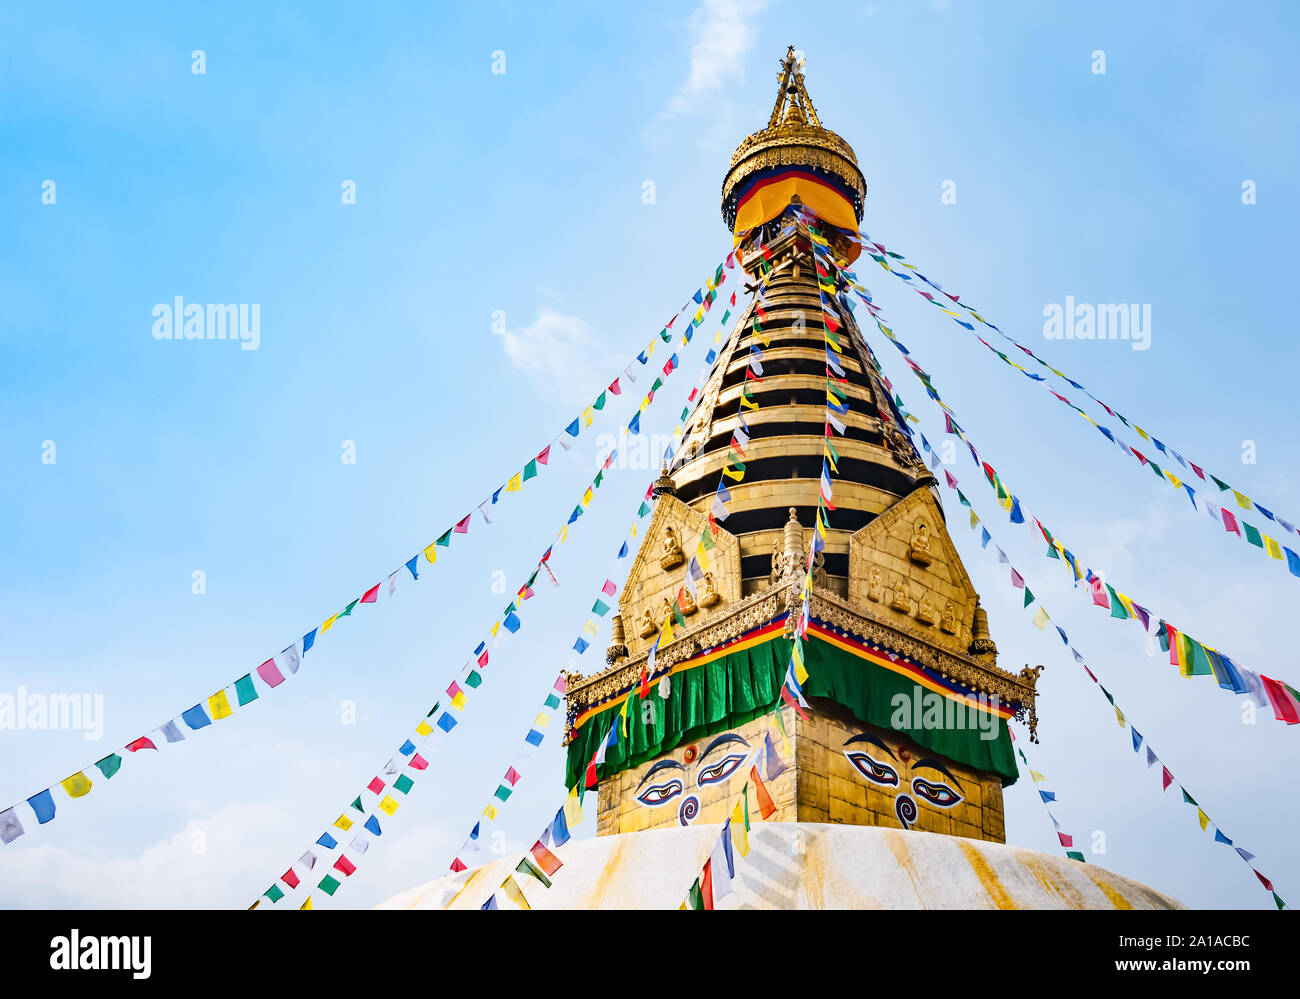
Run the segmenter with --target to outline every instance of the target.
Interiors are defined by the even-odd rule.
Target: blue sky
[[[1298,352],[1277,308],[1294,257],[1297,109],[1292,70],[1297,17],[1285,4],[1184,5],[1178,18],[1126,4],[874,3],[809,13],[798,4],[713,0],[648,10],[590,4],[566,13],[488,3],[467,8],[225,5],[218,11],[141,8],[131,18],[88,5],[0,13],[0,296],[1,629],[0,691],[103,694],[103,740],[72,732],[0,732],[0,802],[19,800],[83,767],[251,669],[393,569],[501,485],[618,372],[727,251],[717,194],[732,148],[768,118],[778,59],[792,42],[807,54],[807,86],[824,122],[854,144],[869,185],[865,228],[1168,443],[1294,521],[1300,520],[1288,381]],[[0,854],[0,905],[247,906],[347,804],[451,678],[502,607],[494,573],[518,586],[595,471],[598,438],[629,417],[629,396],[417,582],[333,631],[291,681],[236,716],[120,773]],[[1287,626],[1298,580],[1219,528],[883,272],[858,269],[986,457],[1069,546],[1139,601],[1254,668],[1296,683]],[[1105,833],[1103,864],[1199,906],[1271,907],[1249,870],[1144,768],[1086,675],[1039,632],[949,504],[953,534],[988,608],[1004,667],[1045,663],[1034,767],[1051,777],[1063,826],[1088,842]],[[964,455],[953,467],[1019,569],[1181,781],[1289,898],[1300,892],[1293,847],[1295,734],[1270,718],[1243,725],[1239,700],[1144,656],[1139,632],[1090,610],[1025,531],[1000,521]],[[456,732],[333,905],[366,906],[442,872],[512,757],[606,574],[650,472],[636,469],[612,477],[554,562],[562,586],[542,589]],[[261,346],[155,341],[150,310],[180,294],[188,301],[260,303]],[[1152,344],[1043,341],[1043,307],[1065,301],[1151,304]],[[562,797],[558,739],[535,756],[501,823],[512,843],[532,840]],[[1026,780],[1006,792],[1009,841],[1053,851],[1052,828]],[[888,373],[932,440],[941,437],[933,409],[890,347],[874,340]],[[706,349],[698,339],[647,426],[667,433]],[[1242,205],[1242,181],[1257,184],[1258,204]],[[191,593],[193,571],[206,572],[207,594]]]

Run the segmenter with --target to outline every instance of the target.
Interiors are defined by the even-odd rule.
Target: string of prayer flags
[[[392,775],[402,769],[401,756],[409,756],[406,766],[417,771],[428,769],[428,762],[417,750],[429,739],[439,743],[458,723],[457,714],[464,710],[469,691],[479,687],[490,656],[486,640],[480,642],[462,669],[461,677],[447,689],[447,708],[436,703],[421,721],[412,738],[405,740],[398,754],[384,768],[385,774]],[[539,572],[545,570],[554,584],[559,584],[548,564],[554,545],[566,541],[570,519],[559,531],[555,542],[547,548],[534,571],[516,593],[516,597],[489,631],[489,639],[497,639],[501,627],[513,634],[522,626],[518,611],[523,602],[535,595],[532,586]],[[364,818],[373,808],[392,816],[401,802],[384,792],[386,783],[376,776],[364,795],[354,801],[354,810]],[[525,739],[524,756],[541,744],[549,714],[561,705],[559,698],[552,693]],[[592,502],[606,471],[613,466],[617,450],[611,449],[591,483],[584,492],[578,509],[584,510]],[[508,799],[520,774],[513,763],[492,799],[500,805]],[[404,773],[391,786],[404,796],[415,783],[409,774]],[[365,829],[378,836],[378,820],[369,813]],[[483,812],[488,821],[495,820],[498,807],[490,802]],[[653,401],[653,389],[643,402],[634,419]],[[700,384],[706,381],[709,371],[701,372]],[[630,370],[624,372],[630,382],[636,380]],[[625,541],[619,557],[625,557],[627,545]],[[370,801],[369,808],[362,804],[363,797]],[[369,820],[375,820],[375,828],[371,830]],[[653,342],[644,354],[652,353]],[[324,883],[316,886],[325,891]],[[337,885],[327,893],[332,895]],[[690,394],[697,396],[698,388]]]
[[[1075,847],[1073,835],[1065,832],[1049,806],[1056,798],[1054,793],[1040,790],[1036,788],[1039,798],[1052,824],[1061,846],[1069,858],[1086,864],[1086,860],[1081,850]],[[1008,728],[1008,733],[1016,746],[1016,752],[1030,773],[1032,780],[1035,786],[1046,781],[1046,777],[1031,768],[1029,762],[1014,733]]]
[[[970,305],[949,294],[910,264],[903,264],[925,283],[986,327],[993,330],[1024,354],[1089,398],[1126,427],[1131,429],[1163,455],[1174,460],[1206,485],[1213,483],[1220,493],[1231,492],[1238,508],[1242,510],[1254,510],[1286,531],[1300,536],[1300,529],[1192,461],[1145,430],[1093,394],[1081,384],[1041,358],[1029,348],[984,318]],[[912,277],[892,268],[886,258],[872,254],[879,264],[948,315],[998,358],[1047,390],[1056,400],[1074,410],[1120,450],[1132,457],[1176,490],[1184,491],[1196,509],[1196,491],[1183,479],[1122,440],[1116,432],[1098,423],[1082,409],[1049,386],[1043,376],[1029,371],[993,346],[976,332],[974,327],[932,295],[909,283]],[[1293,575],[1300,576],[1300,556],[1247,523],[1245,536],[1237,526],[1236,517],[1224,508],[1221,520],[1225,530],[1260,548],[1271,558],[1282,562],[1284,551],[1288,569]],[[1214,519],[1216,507],[1212,501],[1202,500],[1208,514]]]
[[[873,319],[880,330],[907,358],[909,366],[931,398],[944,411],[947,430],[966,443],[973,462],[980,469],[1002,508],[1020,512],[1010,518],[1013,523],[1034,524],[1048,544],[1047,557],[1063,560],[1069,567],[1075,582],[1087,579],[1091,604],[1105,610],[1112,619],[1134,620],[1170,654],[1170,664],[1179,666],[1182,676],[1213,675],[1221,688],[1236,694],[1250,694],[1257,678],[1260,689],[1268,690],[1261,676],[1239,665],[1225,654],[1181,633],[1171,625],[1102,580],[1088,568],[1081,567],[1077,557],[1034,516],[1024,516],[1022,503],[1003,482],[991,464],[981,460],[978,451],[934,386],[933,381],[913,359],[911,353],[894,332],[883,324],[879,315],[873,311]],[[1260,706],[1270,706],[1277,720],[1290,724],[1300,723],[1300,694],[1288,684],[1272,681],[1276,699],[1266,695]],[[1033,623],[1043,631],[1051,619],[1040,605]],[[969,501],[957,488],[955,477],[947,473],[948,486],[956,491],[963,504],[969,506]],[[932,449],[922,435],[923,445],[927,451]],[[1066,634],[1057,628],[1064,641]],[[1006,560],[1000,548],[999,555]]]
[[[562,671],[548,690],[542,706],[523,741],[523,745],[512,760],[483,813],[483,819],[477,821],[461,846],[450,866],[451,871],[463,870],[467,866],[462,857],[478,849],[481,832],[482,821],[493,822],[499,814],[498,805],[491,802],[502,804],[508,801],[522,776],[520,769],[526,760],[533,755],[542,742],[554,712],[562,706],[561,696],[567,691],[566,676]]]
[[[1169,767],[1158,757],[1149,741],[1134,728],[1112,693],[1104,686],[1078,650],[1070,644],[1064,632],[1057,628],[1063,643],[1069,650],[1075,662],[1079,664],[1106,700],[1120,728],[1129,728],[1131,735],[1131,745],[1134,753],[1139,755],[1145,742],[1147,768],[1151,769],[1158,762],[1162,764],[1161,772],[1162,792],[1177,782]],[[1196,807],[1198,820],[1202,831],[1207,830],[1211,822],[1207,814],[1179,783],[1185,802]],[[1215,822],[1214,841],[1232,846],[1233,842]],[[1254,856],[1238,850],[1245,862],[1252,867],[1252,871],[1262,880],[1263,876],[1250,864]],[[1044,804],[1055,800],[1054,794],[1040,790],[1039,794]],[[1285,908],[1285,904],[1277,893],[1269,886],[1278,909]],[[1040,783],[1044,778],[1031,768],[1030,772],[1035,784]],[[1022,760],[1029,766],[1022,749],[1017,748]],[[1062,845],[1069,847],[1068,843],[1062,837]],[[1073,859],[1083,860],[1082,855]],[[1057,829],[1059,836],[1061,832],[1058,824]]]
[[[520,909],[532,908],[515,877],[516,873],[522,875],[526,884],[536,881],[549,890],[563,863],[553,851],[567,843],[571,836],[570,830],[583,820],[576,787],[569,792],[569,796],[539,837],[496,891],[479,907],[484,911],[500,910],[499,893]]]

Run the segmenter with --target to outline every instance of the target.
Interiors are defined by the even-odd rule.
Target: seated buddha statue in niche
[[[720,597],[713,579],[712,573],[708,571],[705,575],[701,586],[699,603],[701,607],[709,607],[719,603]]]
[[[679,604],[681,610],[684,616],[690,616],[697,612],[697,605],[695,600],[689,587],[683,587],[681,593]]]
[[[957,623],[955,615],[955,608],[952,602],[948,601],[945,605],[942,615],[940,625],[943,631],[950,634],[956,634],[957,630]]]
[[[910,560],[917,564],[925,566],[930,564],[932,560],[930,532],[927,524],[918,521],[914,527],[909,545]]]
[[[661,568],[667,570],[677,567],[684,562],[684,555],[675,530],[670,524],[666,528],[662,546],[662,552],[660,560]]]
[[[646,606],[642,614],[640,626],[638,634],[642,638],[647,638],[653,635],[658,631],[658,627],[654,619],[652,610],[650,606]]]
[[[892,609],[905,613],[911,613],[910,589],[900,575],[895,574],[892,587],[893,595],[890,605]]]

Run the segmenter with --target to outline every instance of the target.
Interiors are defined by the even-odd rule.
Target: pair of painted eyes
[[[743,754],[732,754],[723,758],[716,763],[702,769],[697,775],[697,786],[704,787],[724,781],[734,773],[746,758]],[[664,804],[681,794],[684,789],[682,781],[678,779],[673,779],[649,787],[637,795],[637,800],[644,805],[652,807]]]
[[[894,788],[899,786],[899,775],[892,767],[875,760],[865,753],[858,751],[844,753],[850,762],[869,780],[879,785]],[[963,800],[962,796],[946,784],[931,782],[916,776],[911,783],[913,792],[925,801],[938,807],[948,808],[957,804]]]

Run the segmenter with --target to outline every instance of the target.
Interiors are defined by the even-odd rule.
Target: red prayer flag
[[[1196,474],[1204,481],[1205,477],[1203,470],[1197,466],[1193,463],[1189,463]]]
[[[128,744],[125,748],[133,753],[143,749],[151,749],[156,750],[156,746],[148,737],[141,737]]]
[[[1297,702],[1281,683],[1261,674],[1260,678],[1272,705],[1276,718],[1285,722],[1289,725],[1300,723],[1300,714],[1297,710]]]
[[[762,818],[766,820],[776,811],[775,806],[767,790],[760,777],[756,766],[751,766],[751,781],[753,782]]]
[[[537,460],[539,464],[546,465],[548,462],[550,449],[551,445],[549,445],[537,455]],[[615,390],[614,394],[619,394],[617,390]],[[617,383],[617,378],[615,381],[615,386]]]
[[[1058,830],[1058,837],[1063,847],[1069,848],[1073,846],[1072,836]]]
[[[412,758],[409,764],[410,767],[419,770],[425,770],[428,766],[428,761],[423,758],[419,753],[415,753]]]
[[[549,876],[554,876],[563,864],[539,839],[531,848],[530,853],[537,865]]]
[[[1100,577],[1094,576],[1090,584],[1093,602],[1097,605],[1109,609],[1110,607],[1109,596]]]
[[[713,910],[714,906],[712,882],[711,858],[705,862],[703,870],[703,876],[701,882],[701,892],[704,910]]]
[[[1241,531],[1235,517],[1230,511],[1225,508],[1221,508],[1221,513],[1225,531],[1237,534],[1240,538]]]
[[[367,786],[368,790],[377,795],[382,792],[385,786],[384,782],[381,781],[379,777],[375,777]]]
[[[360,601],[363,603],[375,603],[377,600],[377,595],[379,588],[379,584],[377,584],[372,588],[364,593]]]
[[[300,881],[294,870],[291,868],[282,876],[282,880],[292,889],[297,888],[300,882]]]
[[[508,769],[503,779],[508,782],[512,787],[516,785],[521,776],[512,765]]]
[[[1162,767],[1163,773],[1163,783],[1162,790],[1167,790],[1167,789],[1173,781],[1173,776],[1167,767]]]
[[[611,580],[607,579],[602,587],[602,591],[605,595],[612,596],[616,593],[617,587],[615,583]]]
[[[617,377],[608,387],[608,391],[615,395],[621,395],[621,388]]]
[[[1270,891],[1274,891],[1271,881],[1259,872],[1252,868],[1253,872],[1265,888]]]
[[[455,858],[450,866],[451,871],[458,873],[467,869],[467,866],[458,857]]]
[[[466,515],[461,521],[457,523],[453,529],[457,533],[467,533],[470,520],[470,515]]]
[[[356,870],[355,865],[344,855],[340,856],[333,866],[347,877]]]

